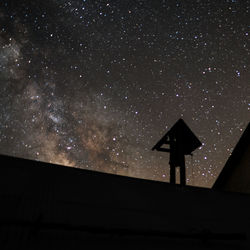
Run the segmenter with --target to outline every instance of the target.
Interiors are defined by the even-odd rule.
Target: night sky
[[[154,145],[179,118],[183,119],[204,145],[186,158],[188,184],[209,187],[213,184],[249,121],[250,101],[249,46],[250,18],[250,1],[246,0],[178,0],[133,0],[99,1],[89,0],[9,1],[0,2],[0,153],[10,155],[111,173],[163,181],[169,181],[169,154],[150,150]]]

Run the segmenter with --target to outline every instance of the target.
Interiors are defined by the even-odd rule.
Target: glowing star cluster
[[[211,186],[221,170],[249,120],[250,103],[249,72],[249,1],[170,1],[123,0],[119,1],[57,1],[23,1],[10,0],[1,2],[0,19],[0,153],[56,163],[64,165],[163,181],[169,181],[168,154],[151,151],[152,146],[179,118],[183,118],[204,145],[195,152],[193,157],[187,157],[187,183],[191,185]]]

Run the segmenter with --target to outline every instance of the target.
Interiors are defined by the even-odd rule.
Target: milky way
[[[111,173],[163,181],[169,181],[168,154],[151,151],[152,147],[179,118],[183,118],[204,145],[194,153],[192,158],[187,155],[187,184],[211,187],[249,121],[250,100],[249,47],[249,14],[250,2],[237,0],[211,1],[177,1],[173,0],[149,1],[144,0],[100,1],[85,0],[81,1],[10,1],[1,1],[0,8],[0,127],[0,153],[38,160]]]

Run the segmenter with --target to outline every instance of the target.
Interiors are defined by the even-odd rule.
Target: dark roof
[[[1,211],[0,215],[1,231],[6,249],[20,249],[20,242],[24,249],[98,249],[102,248],[115,249],[162,249],[168,248],[181,249],[207,249],[208,245],[215,249],[227,249],[232,244],[237,249],[250,249],[250,241],[248,236],[250,232],[250,202],[249,195],[237,194],[228,194],[209,189],[176,185],[165,183],[138,179],[61,166],[52,164],[0,155],[0,187]]]
[[[168,143],[168,138],[172,136],[173,137],[177,139],[175,140],[180,140],[180,142],[183,146],[185,156],[191,154],[194,150],[202,145],[198,138],[197,138],[191,130],[184,121],[183,119],[179,119],[169,131],[160,139],[152,149],[152,150],[157,149],[158,149],[164,144]]]
[[[248,123],[248,125],[242,135],[240,139],[234,149],[231,155],[228,159],[225,165],[213,186],[213,188],[218,189],[219,189],[223,188],[228,181],[229,179],[237,168],[238,164],[243,156],[248,147],[250,147],[250,123]]]

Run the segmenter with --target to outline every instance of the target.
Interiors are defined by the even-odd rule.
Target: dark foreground
[[[5,156],[0,156],[0,179],[0,249],[129,249],[250,249],[250,195],[220,192],[213,190],[175,185],[107,174],[55,165]]]

